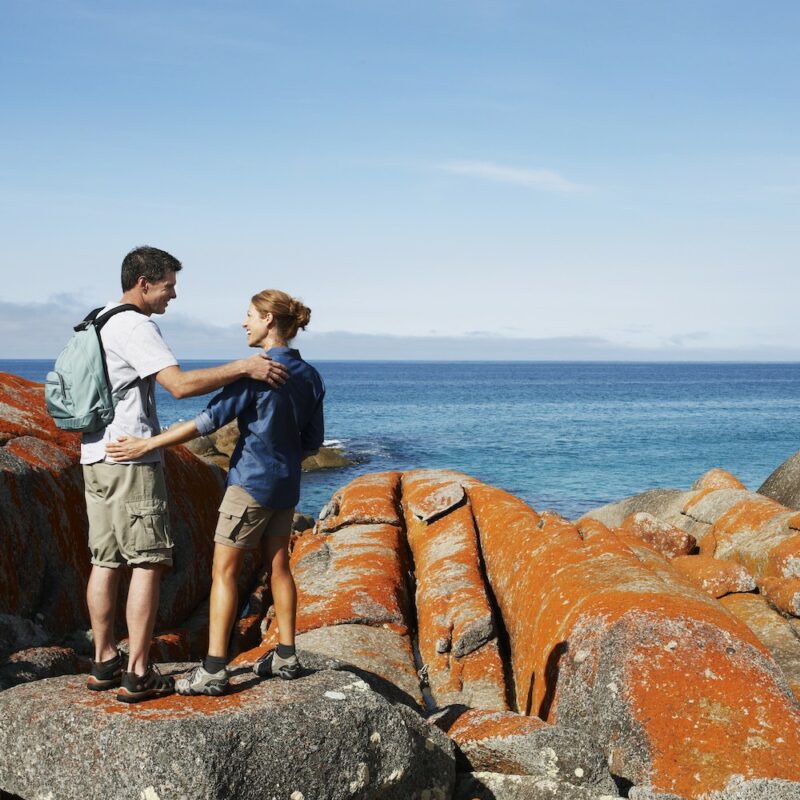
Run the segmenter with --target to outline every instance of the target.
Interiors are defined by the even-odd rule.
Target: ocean
[[[653,487],[686,487],[712,466],[729,470],[753,490],[782,462],[800,448],[800,364],[709,363],[379,362],[315,361],[326,383],[326,438],[358,462],[352,468],[304,474],[299,510],[316,515],[335,489],[365,472],[424,467],[458,469],[517,495],[538,510],[553,509],[571,519],[592,508]],[[207,396],[177,401],[159,388],[157,400],[162,425],[193,417],[207,403]],[[52,361],[0,360],[0,370],[41,382]],[[184,361],[185,369],[215,365],[220,362]]]

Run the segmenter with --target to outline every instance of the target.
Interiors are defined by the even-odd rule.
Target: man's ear
[[[144,293],[149,285],[148,279],[144,276],[139,276],[136,281],[136,288],[139,288]]]

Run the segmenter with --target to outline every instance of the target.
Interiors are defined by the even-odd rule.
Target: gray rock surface
[[[735,775],[730,778],[724,790],[705,794],[698,800],[800,800],[800,783],[778,779],[754,779],[746,780],[740,775]]]
[[[771,498],[788,507],[796,509],[800,508],[800,451],[798,451],[779,466],[765,481],[758,489],[758,493]]]
[[[447,800],[452,794],[455,774],[453,746],[445,734],[429,725],[418,713],[402,703],[392,703],[351,672],[320,671],[291,682],[257,679],[249,670],[235,674],[231,692],[218,698],[172,696],[132,706],[117,703],[112,693],[88,693],[81,678],[64,677],[18,686],[0,694],[0,788],[29,800],[46,797],[52,800],[98,798],[162,800],[185,797],[194,800],[268,800],[273,797],[291,800],[336,800],[340,798],[416,800]]]
[[[363,673],[368,673],[379,679],[389,682],[421,708],[423,703],[419,680],[416,671],[410,638],[383,628],[357,624],[343,624],[320,628],[298,635],[296,642],[304,665],[313,669],[341,669],[356,668],[362,676],[368,679]]]
[[[90,668],[90,658],[80,656],[73,649],[59,646],[48,646],[31,648],[18,651],[10,656],[0,667],[0,691],[22,683],[57,676],[88,672]]]
[[[681,510],[686,502],[694,493],[677,489],[663,488],[657,488],[589,511],[584,516],[600,521],[608,527],[619,527],[625,518],[632,514],[639,512],[645,512],[666,522],[680,527],[681,517]]]
[[[620,796],[615,792],[609,793],[577,786],[554,779],[519,775],[511,775],[483,772],[458,774],[453,800],[612,800]]]
[[[457,767],[462,771],[497,773],[532,776],[550,779],[613,794],[616,788],[601,747],[586,733],[551,725],[533,717],[527,717],[510,712],[469,709],[455,705],[439,710],[428,719],[449,734],[457,746]]]

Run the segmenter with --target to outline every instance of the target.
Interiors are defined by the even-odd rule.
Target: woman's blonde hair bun
[[[272,313],[276,319],[278,330],[288,340],[294,339],[299,329],[305,329],[310,321],[311,311],[300,299],[294,298],[285,292],[274,289],[267,289],[253,296],[251,302],[262,317],[268,313]]]

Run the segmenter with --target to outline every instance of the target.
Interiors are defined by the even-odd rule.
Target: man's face
[[[150,314],[161,314],[165,313],[169,301],[176,298],[176,272],[168,272],[162,280],[155,282],[151,282],[144,280],[142,291],[144,301]]]

